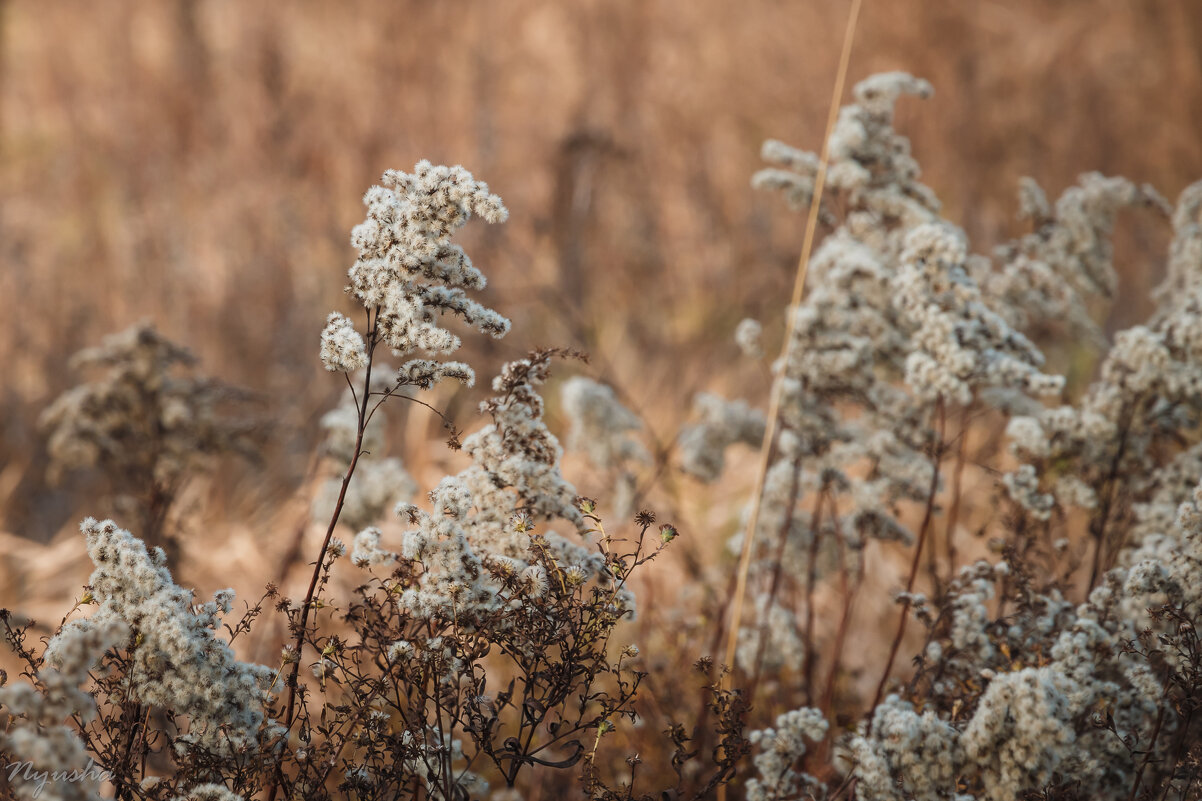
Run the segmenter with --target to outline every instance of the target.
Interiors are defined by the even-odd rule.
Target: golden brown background
[[[347,232],[361,217],[360,195],[385,168],[409,169],[418,158],[465,165],[506,199],[512,219],[502,227],[468,226],[465,246],[492,281],[484,300],[515,320],[513,333],[500,344],[470,342],[465,356],[487,376],[499,362],[537,345],[571,345],[593,353],[592,373],[610,381],[669,438],[698,388],[763,399],[765,377],[739,364],[731,333],[741,317],[756,316],[776,342],[801,236],[801,219],[748,186],[763,138],[818,149],[849,3],[845,0],[610,0],[243,2],[236,0],[6,0],[0,6],[0,528],[5,534],[0,584],[41,589],[22,542],[60,540],[62,552],[83,556],[69,533],[105,486],[101,477],[78,474],[59,487],[48,486],[36,414],[78,378],[64,367],[68,354],[142,318],[196,350],[206,372],[260,392],[279,427],[263,467],[230,464],[195,500],[209,535],[233,521],[264,538],[280,525],[276,509],[293,502],[317,437],[316,419],[342,389],[317,360],[317,335],[330,308],[349,309],[340,292],[352,255]],[[936,85],[932,101],[903,100],[898,120],[952,220],[964,226],[980,253],[1016,231],[1014,189],[1019,176],[1035,175],[1053,196],[1087,169],[1149,182],[1170,198],[1202,174],[1202,4],[1184,0],[865,0],[851,60],[850,81],[880,70],[905,69]],[[1164,221],[1138,216],[1122,220],[1118,236],[1123,288],[1111,325],[1138,320],[1167,239]],[[421,477],[439,429],[428,419],[424,431],[407,426],[406,457]],[[443,398],[468,426],[477,391]]]

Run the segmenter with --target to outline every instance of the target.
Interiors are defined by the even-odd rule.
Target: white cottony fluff
[[[0,707],[13,717],[0,737],[0,749],[9,753],[28,768],[14,770],[12,765],[4,766],[5,776],[19,799],[50,799],[54,801],[93,801],[98,798],[103,770],[95,766],[75,731],[62,723],[73,715],[88,723],[96,717],[97,707],[92,695],[79,688],[88,682],[90,673],[107,650],[128,638],[129,629],[124,621],[110,616],[97,620],[71,621],[51,640],[43,655],[47,664],[37,673],[39,688],[23,683],[0,687]],[[41,778],[43,772],[61,774],[52,781]],[[71,782],[62,778],[63,773],[75,778]]]
[[[678,440],[682,469],[704,481],[715,481],[724,468],[726,448],[736,443],[758,446],[764,437],[765,417],[761,411],[751,408],[745,401],[728,401],[716,395],[701,393],[694,400],[694,410],[702,419],[681,429]]]
[[[585,522],[574,502],[575,490],[560,473],[561,446],[542,420],[544,402],[537,389],[547,378],[550,354],[537,354],[507,364],[492,384],[497,395],[482,405],[493,421],[464,440],[463,447],[475,464],[457,475],[444,478],[430,494],[430,511],[409,503],[398,504],[397,515],[412,526],[403,536],[399,556],[420,566],[419,580],[400,594],[397,605],[418,618],[453,617],[462,625],[470,627],[474,612],[484,613],[500,608],[500,585],[489,568],[517,577],[531,599],[545,594],[550,578],[542,565],[535,565],[528,522],[532,519],[563,519],[580,531]],[[546,535],[546,546],[563,571],[562,581],[577,586],[590,580],[609,581],[602,556],[553,533]],[[356,537],[352,560],[363,567],[391,561],[393,555],[380,549],[380,531],[370,528]],[[616,592],[616,603],[632,615],[635,597],[624,587]]]
[[[176,797],[173,801],[243,801],[243,797],[230,791],[223,785],[211,783],[194,785],[185,794]]]
[[[137,637],[131,649],[131,695],[143,704],[190,717],[188,732],[179,739],[221,753],[257,741],[265,722],[263,707],[272,673],[267,667],[240,662],[226,642],[215,636],[221,614],[229,610],[230,594],[227,590],[194,611],[192,593],[175,585],[163,561],[162,552],[148,553],[144,544],[112,522],[88,518],[80,525],[96,568],[89,581],[100,607],[81,626],[110,626],[113,620],[122,621]]]
[[[612,388],[583,376],[576,376],[567,380],[561,387],[561,400],[564,411],[571,423],[567,441],[569,450],[585,451],[592,463],[601,468],[619,467],[629,461],[647,461],[647,451],[627,433],[642,428],[637,416],[619,402]]]
[[[819,781],[795,767],[807,751],[806,741],[817,743],[825,739],[829,725],[817,709],[803,708],[778,715],[775,727],[748,732],[748,740],[758,752],[754,758],[757,777],[747,780],[746,801],[772,801],[776,799],[820,797],[825,788]]]
[[[761,339],[763,329],[761,324],[756,320],[749,317],[740,322],[736,328],[734,337],[735,341],[743,355],[749,358],[758,358],[763,355]]]
[[[385,173],[379,186],[372,187],[364,197],[368,218],[352,230],[351,242],[360,254],[349,271],[350,289],[366,308],[375,312],[376,333],[398,356],[419,351],[445,355],[459,349],[460,338],[440,326],[440,318],[447,314],[458,317],[475,329],[499,338],[509,331],[510,321],[468,297],[465,291],[484,289],[485,278],[451,237],[473,214],[491,223],[504,221],[508,214],[500,199],[461,167],[434,166],[425,161],[418,162],[412,174],[391,170]],[[472,383],[473,374],[467,365],[418,359],[401,367],[400,382],[425,388],[446,377]]]
[[[332,371],[353,372],[367,366],[368,359],[363,338],[348,318],[337,312],[332,312],[328,318],[326,327],[322,330],[320,356],[325,369]]]

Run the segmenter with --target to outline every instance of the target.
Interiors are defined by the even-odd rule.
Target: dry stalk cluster
[[[327,478],[311,508],[327,524],[304,596],[290,599],[274,586],[236,616],[232,589],[201,603],[174,581],[159,540],[170,499],[207,454],[244,448],[248,431],[214,412],[222,392],[169,370],[189,357],[148,329],[134,329],[83,358],[110,367],[110,377],[70,392],[46,414],[54,455],[65,466],[97,465],[150,497],[134,535],[109,520],[81,526],[95,570],[83,596],[42,647],[18,614],[0,613],[7,641],[24,666],[21,677],[0,676],[0,755],[12,766],[5,790],[19,798],[233,801],[240,799],[520,799],[534,793],[609,800],[713,797],[722,787],[751,801],[1202,798],[1202,653],[1198,641],[1202,585],[1202,183],[1187,189],[1173,208],[1149,188],[1091,173],[1052,203],[1031,179],[1020,184],[1019,208],[1031,231],[985,256],[974,253],[964,233],[944,217],[893,117],[897,100],[932,93],[926,81],[891,72],[861,81],[833,129],[819,217],[828,231],[809,263],[810,293],[788,313],[792,340],[769,369],[781,398],[776,422],[748,403],[704,393],[673,443],[658,443],[615,388],[578,376],[561,385],[569,444],[608,477],[621,526],[607,531],[597,502],[580,496],[561,470],[564,449],[546,424],[543,393],[554,359],[582,357],[569,349],[543,349],[505,364],[480,408],[486,423],[465,437],[444,417],[450,443],[471,461],[413,503],[418,488],[398,458],[385,456],[384,403],[428,404],[421,393],[447,378],[473,385],[473,368],[447,358],[461,346],[447,319],[500,339],[511,323],[473,298],[486,279],[451,237],[472,217],[500,223],[508,214],[499,197],[461,168],[419,163],[412,173],[390,172],[364,196],[368,218],[353,230],[348,293],[362,308],[330,314],[320,337],[320,362],[347,381],[346,396],[322,421]],[[720,666],[698,645],[692,695],[682,691],[678,664],[621,639],[638,608],[632,579],[679,534],[642,510],[640,477],[727,481],[728,449],[758,441],[775,430],[755,519],[748,618],[738,635],[736,665]],[[1098,319],[1118,286],[1110,236],[1119,210],[1144,207],[1172,223],[1173,237],[1155,311],[1145,323],[1108,337]],[[847,647],[882,553],[905,559],[886,643],[868,676]],[[753,183],[804,209],[813,202],[820,157],[771,141]],[[275,614],[288,638],[273,665],[243,663],[233,648]],[[1096,364],[1094,382],[1079,387],[1055,373],[1044,354],[1057,346]],[[773,330],[747,319],[733,333],[745,358],[762,360]],[[695,587],[671,610],[651,609],[655,623],[684,616]],[[986,498],[967,497],[967,477],[988,477]],[[332,592],[343,571],[359,586],[345,598]],[[712,637],[722,621],[715,609],[703,608]]]

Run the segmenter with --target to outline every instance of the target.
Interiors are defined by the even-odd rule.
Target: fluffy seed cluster
[[[965,407],[973,401],[974,391],[989,387],[1021,389],[1035,396],[1057,396],[1063,390],[1064,378],[1042,374],[1043,355],[1034,344],[985,303],[982,293],[966,267],[967,251],[953,230],[943,225],[925,224],[910,230],[905,239],[901,268],[894,283],[895,297],[904,320],[914,327],[906,363],[906,381],[921,396],[928,399],[947,398]]]
[[[222,616],[230,611],[234,592],[226,590],[216,593],[213,600],[194,608],[192,593],[175,585],[164,563],[161,549],[150,554],[143,543],[110,521],[99,522],[89,517],[81,525],[95,569],[89,581],[100,607],[88,618],[68,626],[69,637],[94,628],[112,632],[117,624],[127,626],[135,640],[130,647],[130,695],[144,705],[187,716],[190,721],[188,732],[177,741],[223,754],[257,742],[265,723],[264,706],[272,673],[267,667],[239,662],[227,643],[214,635]],[[49,649],[53,655],[59,647],[52,642]]]
[[[1077,791],[1098,799],[1126,799],[1147,753],[1149,762],[1165,758],[1164,720],[1174,704],[1172,686],[1195,668],[1191,648],[1176,648],[1182,637],[1193,642],[1192,623],[1202,611],[1202,487],[1198,485],[1171,523],[1122,556],[1123,565],[1110,571],[1086,602],[1074,608],[1054,588],[1040,594],[1026,590],[1019,596],[1018,611],[998,618],[988,605],[1009,574],[1006,564],[966,566],[941,601],[942,615],[922,614],[932,634],[926,652],[930,671],[920,670],[916,685],[929,681],[927,707],[919,713],[911,703],[893,695],[874,710],[871,726],[849,742],[854,773],[868,798],[924,801],[951,797],[956,786],[970,790],[958,797],[1003,801],[1070,780]],[[1140,642],[1169,646],[1154,653],[1169,669],[1156,669]],[[961,688],[980,685],[966,704]]]
[[[1165,675],[1154,667],[1162,657],[1188,676],[1189,658],[1132,647],[1135,642],[1181,642],[1170,621],[1191,619],[1198,606],[1182,582],[1202,579],[1196,568],[1193,493],[1202,469],[1197,427],[1202,417],[1202,316],[1202,184],[1186,190],[1173,210],[1150,188],[1090,173],[1052,205],[1032,180],[1020,185],[1020,206],[1035,230],[986,258],[972,254],[964,233],[942,218],[936,195],[921,183],[907,141],[892,129],[893,105],[902,94],[929,95],[927,83],[892,72],[859,83],[830,140],[829,194],[819,212],[834,229],[810,259],[808,297],[790,313],[792,338],[774,369],[781,393],[780,434],[765,481],[752,575],[762,575],[753,630],[740,643],[769,638],[768,650],[790,651],[788,604],[804,594],[788,577],[806,571],[821,578],[829,540],[860,549],[868,538],[909,540],[898,503],[919,500],[936,509],[943,488],[934,471],[946,456],[949,412],[996,415],[1004,421],[1018,464],[998,480],[1023,532],[1063,530],[1071,508],[1086,511],[1101,585],[1076,609],[1054,584],[1038,589],[1007,565],[973,564],[943,583],[933,604],[907,593],[903,605],[928,628],[928,641],[908,691],[885,698],[854,737],[841,743],[856,780],[856,797],[888,799],[998,799],[1052,792],[1060,781],[1084,798],[1126,798],[1141,769],[1165,756],[1160,719],[1174,719]],[[1145,324],[1120,333],[1102,359],[1097,380],[1071,406],[1063,401],[1064,379],[1044,372],[1040,337],[1067,330],[1087,345],[1108,345],[1091,313],[1117,287],[1109,233],[1124,206],[1171,212],[1175,234],[1157,311]],[[818,157],[770,141],[762,153],[772,166],[756,175],[755,186],[781,191],[792,206],[810,205]],[[712,481],[721,472],[723,451],[739,437],[709,435],[703,421],[680,436],[694,474]],[[791,787],[777,798],[822,797],[822,790]],[[1050,552],[1081,562],[1062,537]],[[761,647],[758,664],[775,665]],[[1167,602],[1174,612],[1149,613]]]
[[[726,450],[737,442],[758,447],[764,436],[765,418],[762,412],[752,408],[744,401],[728,401],[716,395],[701,392],[694,400],[694,411],[699,420],[682,428],[677,441],[682,470],[704,481],[714,481],[720,476],[724,467]]]
[[[179,374],[197,362],[190,352],[166,339],[148,324],[140,324],[105,338],[100,346],[78,352],[69,363],[73,372],[97,369],[106,371],[98,380],[81,383],[63,394],[45,410],[39,424],[47,432],[52,474],[81,467],[101,467],[123,487],[145,492],[152,483],[164,488],[175,486],[185,475],[204,470],[213,456],[231,452],[250,456],[257,452],[255,430],[251,422],[225,414],[225,406],[246,396],[211,379]]]
[[[929,799],[950,797],[963,764],[963,755],[956,730],[930,711],[916,712],[913,705],[894,695],[887,698],[875,709],[869,736],[854,738],[848,746],[856,765],[855,775],[863,785],[862,796],[899,801],[903,799]]]
[[[398,504],[397,515],[412,526],[403,536],[399,554],[381,549],[379,529],[368,529],[356,537],[352,560],[363,567],[391,563],[398,557],[418,568],[418,580],[399,595],[398,606],[419,619],[454,617],[462,626],[496,611],[504,602],[498,576],[519,576],[532,598],[544,593],[549,579],[545,568],[535,563],[537,554],[530,533],[534,520],[565,520],[580,532],[585,529],[585,520],[575,502],[576,492],[559,471],[563,450],[543,420],[544,402],[537,388],[547,380],[552,352],[539,352],[506,365],[492,384],[497,395],[480,407],[493,421],[464,440],[463,447],[475,464],[457,475],[444,478],[430,494],[430,511],[406,503]],[[562,580],[578,586],[594,579],[609,580],[601,556],[551,532],[540,540],[563,572]],[[617,593],[618,602],[633,613],[634,597],[624,586]]]
[[[46,665],[37,673],[37,686],[28,683],[0,686],[0,707],[12,716],[5,732],[0,735],[0,749],[26,766],[4,765],[5,776],[18,799],[52,799],[56,801],[91,801],[98,798],[102,771],[94,766],[83,743],[73,728],[64,724],[64,720],[74,717],[86,723],[96,718],[97,706],[92,696],[80,688],[88,683],[89,674],[107,650],[126,639],[129,630],[123,621],[108,617],[88,626],[76,621],[66,627],[50,642],[44,655]]]
[[[999,247],[994,257],[1001,267],[979,275],[986,294],[1002,301],[996,306],[1012,325],[1032,336],[1066,334],[1104,346],[1107,340],[1091,314],[1091,306],[1098,297],[1111,298],[1118,287],[1110,235],[1120,208],[1149,206],[1163,211],[1168,204],[1151,188],[1136,186],[1126,179],[1090,173],[1081,176],[1078,185],[1068,188],[1052,207],[1040,186],[1032,178],[1021,179],[1019,188],[1020,218],[1031,221],[1034,231]]]
[[[1202,758],[1202,643],[1202,183],[1188,188],[1172,209],[1153,190],[1091,173],[1052,204],[1032,180],[1021,182],[1019,207],[1034,230],[987,258],[973,255],[963,233],[947,221],[892,120],[901,95],[928,96],[930,85],[900,72],[860,82],[829,141],[831,193],[819,213],[833,230],[810,260],[811,294],[789,314],[789,340],[772,370],[781,399],[780,425],[764,481],[751,575],[753,621],[738,633],[738,664],[776,690],[806,682],[807,696],[844,713],[838,646],[825,698],[813,692],[813,661],[827,651],[814,618],[814,586],[837,564],[849,617],[871,539],[913,543],[914,504],[940,522],[950,563],[956,518],[939,479],[958,444],[962,473],[969,434],[1003,420],[1013,457],[997,484],[1004,508],[985,522],[1004,561],[946,569],[930,559],[931,599],[909,582],[898,603],[924,636],[911,673],[888,695],[891,657],[863,723],[837,736],[818,709],[802,706],[740,740],[742,709],[716,685],[710,706],[722,743],[673,725],[674,766],[682,782],[697,778],[687,749],[704,744],[724,771],[750,746],[755,774],[745,784],[747,801],[853,798],[892,801],[1194,797]],[[80,781],[14,780],[18,797],[96,798],[87,757],[129,718],[169,720],[159,756],[185,766],[165,790],[155,775],[118,793],[166,801],[236,801],[261,795],[279,780],[287,798],[355,797],[480,797],[486,772],[513,780],[521,768],[582,765],[586,795],[633,799],[634,787],[606,788],[594,762],[600,737],[632,711],[639,649],[626,645],[613,667],[606,661],[613,626],[635,610],[628,571],[653,557],[641,549],[655,516],[640,511],[638,549],[623,555],[607,535],[594,549],[535,527],[564,520],[584,539],[601,530],[594,502],[576,497],[560,466],[563,450],[544,422],[543,386],[555,351],[507,363],[482,408],[491,422],[462,443],[472,466],[439,482],[423,508],[406,502],[414,487],[399,460],[359,457],[385,445],[380,418],[366,419],[368,399],[451,378],[472,381],[468,365],[437,360],[461,344],[440,322],[447,312],[496,337],[509,322],[466,296],[485,281],[450,237],[473,215],[499,222],[505,207],[465,170],[421,164],[410,174],[390,172],[367,195],[368,219],[355,229],[351,291],[367,309],[367,337],[336,312],[321,335],[321,361],[331,372],[370,369],[380,344],[410,358],[395,378],[371,380],[323,418],[329,460],[353,477],[341,518],[357,528],[350,561],[373,573],[338,619],[359,635],[349,640],[323,631],[325,603],[279,604],[298,634],[283,663],[306,671],[289,733],[275,726],[269,669],[239,662],[218,631],[234,597],[227,589],[200,606],[170,578],[163,557],[108,521],[84,520],[97,611],[60,627],[20,684],[0,687],[5,717],[0,749],[44,769],[83,771]],[[112,340],[83,360],[112,367],[112,380],[63,398],[46,414],[61,452],[81,463],[110,462],[146,481],[173,481],[186,471],[194,402],[208,391],[171,375],[187,354],[145,329]],[[1107,342],[1090,310],[1117,289],[1110,234],[1118,210],[1136,205],[1171,213],[1175,233],[1155,314]],[[622,472],[646,455],[632,435],[639,422],[606,387],[581,377],[564,383],[562,405],[573,426],[568,442],[602,468]],[[682,466],[701,481],[718,479],[730,445],[761,443],[765,416],[744,403],[701,394],[693,423],[677,439]],[[770,141],[755,182],[800,207],[812,201],[819,157]],[[1040,336],[1066,328],[1083,348],[1105,348],[1093,384],[1066,398],[1062,378],[1044,373]],[[176,437],[164,466],[137,456],[120,420],[140,414]],[[393,551],[375,524],[392,504],[407,529]],[[761,325],[744,320],[735,341],[749,358],[761,355]],[[347,549],[335,538],[314,583]],[[1079,597],[1072,585],[1091,559],[1094,574]],[[506,659],[515,667],[508,689],[493,679]],[[99,704],[110,728],[90,726]],[[963,419],[957,439],[946,422]]]
[[[1011,494],[1024,509],[1046,518],[1053,503],[1061,510],[1081,508],[1116,518],[1100,532],[1134,530],[1138,535],[1151,517],[1171,517],[1177,505],[1186,499],[1198,474],[1196,425],[1202,411],[1202,228],[1199,223],[1202,182],[1184,190],[1172,215],[1174,232],[1165,280],[1155,293],[1160,302],[1150,320],[1117,333],[1100,366],[1097,378],[1077,402],[1015,415],[1007,427],[1013,451],[1024,464],[1008,483],[1019,489]],[[1062,284],[1073,281],[1069,264],[1093,260],[1092,272],[1109,281],[1109,249],[1085,234],[1108,225],[1119,202],[1162,205],[1148,189],[1087,177],[1062,213],[1074,220],[1094,208],[1092,228],[1079,221],[1074,228],[1091,246],[1086,248],[1074,239],[1062,245],[1086,252],[1075,259],[1046,257],[1049,263],[1062,265],[1055,274]],[[1098,546],[1117,554],[1116,544],[1107,540]],[[1162,446],[1167,441],[1186,444],[1184,448]]]
[[[594,466],[609,473],[614,480],[610,494],[613,519],[626,519],[632,514],[637,494],[637,466],[650,462],[650,455],[633,433],[643,427],[640,418],[620,403],[611,387],[581,376],[576,376],[563,383],[560,396],[563,412],[570,422],[567,444],[569,450],[585,453]]]
[[[763,331],[761,323],[753,318],[746,318],[740,322],[736,328],[734,336],[736,343],[743,355],[749,358],[760,358],[763,354],[761,339]]]
[[[173,801],[243,801],[242,797],[222,785],[213,783],[202,783],[191,787],[185,794],[176,797]]]
[[[508,214],[500,198],[461,167],[434,166],[423,160],[409,173],[390,171],[364,195],[368,218],[352,230],[351,241],[360,254],[349,271],[350,291],[365,307],[376,314],[375,328],[382,342],[400,356],[422,351],[446,356],[459,348],[460,338],[439,325],[442,315],[456,316],[475,329],[499,338],[509,331],[510,321],[468,297],[468,290],[483,290],[487,281],[461,248],[449,240],[474,215],[494,224],[505,220]],[[403,383],[426,387],[446,377],[472,383],[473,371],[463,363],[416,359],[400,367]],[[362,352],[346,323],[332,317],[322,338],[323,361],[335,370],[357,362]],[[327,343],[331,359],[326,361]]]
[[[367,366],[368,360],[365,342],[350,320],[339,312],[332,312],[327,319],[327,324],[321,335],[320,357],[324,367],[329,371],[354,372]]]
[[[648,454],[641,444],[627,433],[642,428],[638,417],[618,401],[611,387],[582,376],[574,376],[563,383],[560,396],[563,410],[571,423],[566,446],[572,450],[585,452],[592,463],[601,469],[618,468],[628,461],[647,461]]]
[[[813,777],[795,768],[807,751],[806,742],[822,742],[826,736],[828,725],[819,710],[804,708],[782,714],[777,718],[775,727],[749,732],[748,741],[759,751],[753,760],[758,776],[747,781],[745,798],[749,801],[769,801],[773,799],[813,797],[821,796],[825,791],[825,786]]]
[[[996,309],[979,281],[980,258],[969,257],[963,234],[939,215],[939,201],[921,181],[907,141],[893,129],[894,105],[902,95],[929,96],[930,85],[900,72],[869,77],[854,88],[856,102],[842,110],[830,142],[829,186],[838,201],[821,212],[834,228],[810,259],[808,296],[791,311],[791,336],[782,359],[772,366],[780,393],[779,436],[765,481],[753,558],[757,573],[788,575],[778,565],[789,563],[808,573],[815,559],[845,546],[857,553],[869,539],[910,541],[913,535],[899,517],[902,503],[923,500],[932,492],[932,457],[940,408],[1035,402],[1032,398],[1061,392],[1062,379],[1041,373],[1042,353]],[[704,480],[715,480],[723,467],[723,451],[736,441],[760,442],[744,410],[707,398],[697,402],[702,421],[683,430],[679,439],[686,469]],[[809,204],[819,158],[770,141],[762,154],[773,166],[755,175],[754,186],[783,191],[790,204]],[[754,328],[743,325],[739,340],[751,352]],[[765,592],[781,582],[762,581]],[[761,604],[764,614],[772,615],[771,604]]]

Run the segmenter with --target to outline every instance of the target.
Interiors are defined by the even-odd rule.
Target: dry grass
[[[819,144],[848,2],[719,2],[388,2],[242,4],[231,0],[159,3],[8,0],[0,3],[0,312],[5,334],[0,339],[0,558],[0,601],[55,621],[90,569],[74,526],[106,488],[97,477],[78,476],[62,488],[46,486],[44,448],[34,426],[39,409],[77,378],[62,370],[67,354],[143,317],[197,350],[206,371],[259,392],[278,417],[277,438],[262,470],[235,466],[189,491],[184,580],[206,590],[231,584],[250,597],[266,579],[297,583],[304,565],[279,566],[299,536],[310,554],[321,534],[306,523],[316,419],[342,389],[316,362],[317,335],[351,255],[345,232],[361,217],[357,196],[386,167],[408,168],[419,158],[466,165],[506,198],[512,221],[499,228],[469,230],[466,246],[494,279],[483,301],[515,319],[514,334],[502,344],[469,343],[465,357],[483,374],[532,345],[567,344],[593,353],[593,373],[614,384],[659,440],[669,441],[695,391],[708,388],[762,401],[768,377],[737,360],[731,334],[744,315],[764,320],[770,351],[781,342],[782,302],[801,241],[802,221],[748,187],[767,135],[812,149]],[[1012,188],[1021,175],[1036,175],[1053,196],[1080,172],[1094,169],[1151,183],[1171,198],[1202,171],[1202,6],[1164,0],[1087,0],[942,3],[868,0],[861,19],[849,77],[895,68],[928,78],[938,92],[923,108],[902,104],[900,121],[953,219],[978,243],[995,243],[1014,230]],[[724,547],[754,476],[753,454],[742,453],[716,492],[673,477],[653,498],[689,535],[667,578],[646,589],[645,632],[683,612],[665,603],[705,566],[732,559]],[[463,463],[441,447],[438,420],[414,407],[393,423],[406,463],[424,488]],[[1146,311],[1145,291],[1159,280],[1131,259],[1111,325],[1130,323]],[[1164,245],[1164,227],[1122,222],[1116,261]],[[863,598],[884,598],[904,580],[904,565],[878,552]],[[990,510],[989,476],[969,472],[962,529]],[[869,643],[890,637],[892,616],[862,605],[853,628]],[[438,396],[463,426],[471,423],[478,392]],[[686,638],[713,620],[676,622],[677,651],[705,647]],[[880,654],[852,648],[851,678]],[[697,607],[708,610],[725,588],[709,587]],[[234,555],[232,569],[208,557],[218,551]],[[581,490],[604,493],[599,476]]]

